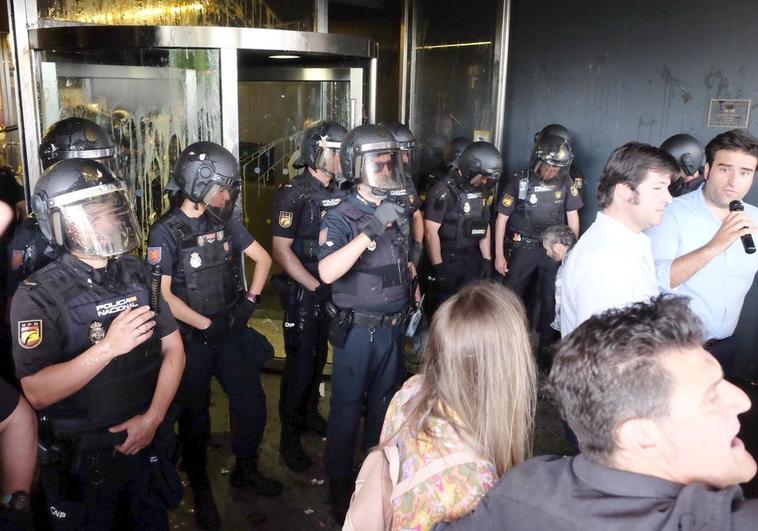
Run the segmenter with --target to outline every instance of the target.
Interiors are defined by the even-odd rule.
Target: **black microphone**
[[[752,235],[748,234],[740,237],[743,245],[744,251],[748,254],[752,254],[756,252],[756,249]],[[735,200],[730,202],[729,206],[729,210],[733,212],[737,211],[739,212],[744,211],[744,206],[739,200]]]

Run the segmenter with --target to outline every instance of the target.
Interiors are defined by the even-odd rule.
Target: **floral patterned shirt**
[[[453,466],[425,481],[393,501],[393,530],[407,530],[420,531],[432,529],[437,523],[454,521],[472,511],[498,478],[493,465],[483,460],[478,462]],[[381,439],[383,441],[397,432],[396,441],[399,451],[401,470],[399,481],[410,477],[432,461],[457,452],[471,451],[470,447],[460,438],[450,423],[436,418],[431,420],[433,437],[411,434],[409,427],[405,425],[398,431],[405,421],[403,406],[419,391],[423,376],[417,375],[407,381],[394,397],[386,413]]]

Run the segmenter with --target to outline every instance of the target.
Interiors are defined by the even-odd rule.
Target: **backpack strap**
[[[396,499],[432,477],[451,467],[464,464],[472,463],[472,464],[484,461],[481,457],[469,450],[450,454],[434,460],[414,473],[414,474],[402,481],[397,482],[397,476],[393,477],[393,485],[395,485],[392,494],[391,499]],[[396,466],[392,466],[392,461],[390,461],[390,473],[392,474],[394,470],[399,472],[399,460]],[[393,445],[395,455],[397,458],[397,447]]]

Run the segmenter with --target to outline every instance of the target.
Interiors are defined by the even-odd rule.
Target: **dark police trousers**
[[[482,259],[479,244],[473,246],[442,252],[442,262],[446,277],[446,281],[443,286],[436,282],[430,284],[428,290],[429,304],[427,308],[429,315],[433,314],[441,304],[451,297],[465,285],[478,279],[480,274]]]
[[[40,464],[40,483],[46,497],[47,519],[53,530],[83,530],[102,531],[120,528],[161,531],[168,530],[167,507],[156,491],[156,479],[146,448],[131,457],[111,449],[88,451],[71,458],[72,464]],[[126,509],[128,524],[117,520],[117,507]]]
[[[307,290],[292,282],[293,288],[290,293],[282,296],[285,314],[283,329],[286,356],[280,391],[279,413],[282,424],[299,426],[309,413],[316,413],[319,396],[319,386],[328,351],[327,340],[330,320],[326,312],[318,302],[314,293]]]
[[[366,408],[363,448],[367,450],[378,443],[386,411],[391,399],[402,384],[404,365],[402,350],[402,325],[386,326],[370,330],[366,326],[354,325],[347,335],[344,347],[334,348],[332,373],[330,410],[327,428],[327,443],[325,453],[326,472],[331,479],[344,478],[352,476],[353,455],[359,423],[365,400]]]
[[[228,332],[222,340],[215,344],[203,344],[200,334],[181,324],[186,356],[186,365],[177,397],[181,409],[178,417],[179,439],[182,445],[183,465],[188,471],[205,469],[207,444],[210,434],[210,384],[212,375],[216,377],[229,399],[234,454],[239,458],[256,457],[266,423],[266,411],[265,396],[260,379],[260,368],[266,360],[261,357],[257,332],[245,326]]]
[[[505,285],[510,288],[523,300],[528,294],[528,289],[536,276],[538,287],[538,297],[540,308],[536,329],[539,335],[540,351],[546,349],[557,339],[556,334],[551,325],[555,317],[555,284],[557,271],[560,264],[549,257],[539,241],[506,242],[509,250],[508,265],[508,271],[505,278]],[[531,322],[532,312],[530,308],[528,315]]]

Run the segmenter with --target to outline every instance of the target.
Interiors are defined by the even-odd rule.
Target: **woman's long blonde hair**
[[[494,464],[498,476],[527,458],[530,452],[536,401],[536,371],[531,349],[523,304],[511,290],[493,282],[476,282],[463,288],[438,309],[432,321],[427,345],[422,358],[423,381],[419,392],[404,406],[406,424],[413,432],[434,439],[429,420],[441,418],[452,423],[459,436],[484,458]],[[445,412],[455,412],[457,421]]]

